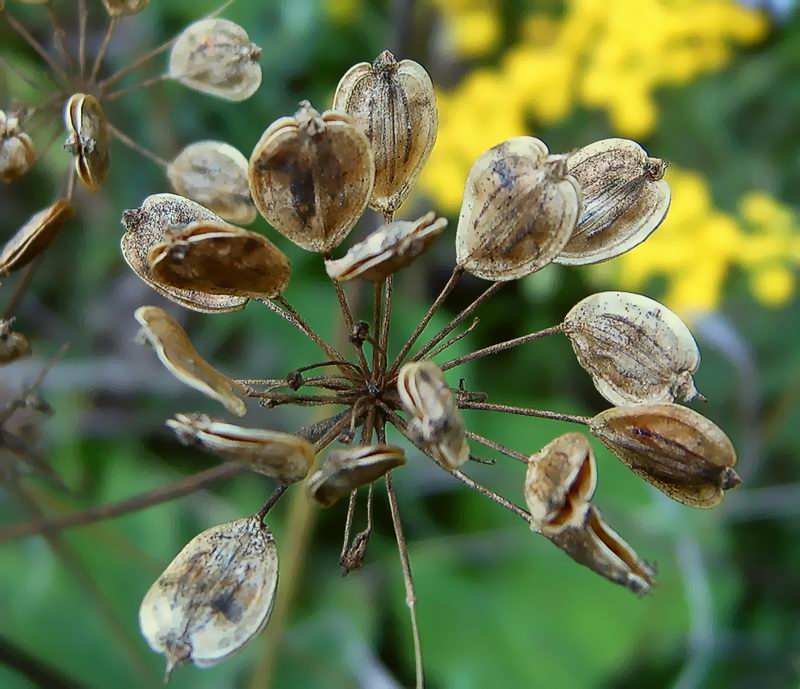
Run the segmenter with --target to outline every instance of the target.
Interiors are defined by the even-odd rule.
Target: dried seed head
[[[69,200],[65,198],[56,201],[51,205],[31,216],[28,220],[6,243],[0,253],[0,275],[15,271],[27,265],[44,251],[55,238],[59,231],[74,216],[74,208]]]
[[[0,366],[11,363],[22,357],[29,355],[31,350],[29,342],[25,336],[12,330],[13,323],[13,319],[7,320],[0,319]]]
[[[597,389],[604,398],[615,405],[668,402],[693,399],[698,394],[692,376],[700,365],[700,355],[697,345],[688,328],[677,315],[656,301],[640,295],[622,292],[605,292],[592,295],[579,302],[565,317],[563,329],[571,342],[580,365],[590,373]]]
[[[138,13],[148,6],[150,0],[103,0],[103,3],[110,17],[128,16]]]
[[[508,140],[490,149],[477,159],[468,176],[457,232],[456,245],[458,264],[474,275],[489,280],[511,280],[521,278],[546,266],[560,253],[572,234],[581,210],[581,191],[574,178],[564,173],[564,161],[547,162],[548,150],[544,143],[535,138],[523,136]]]
[[[555,439],[538,452],[530,457],[525,482],[525,498],[531,514],[531,528],[546,535],[556,534],[571,526],[582,525],[589,502],[594,493],[597,481],[597,472],[595,458],[589,441],[580,433],[567,433]]]
[[[391,445],[378,444],[333,450],[329,452],[321,467],[310,476],[306,484],[309,495],[319,504],[326,507],[331,505],[340,498],[349,495],[353,490],[376,480],[391,470],[405,464],[405,454],[402,448]]]
[[[220,221],[198,221],[181,228],[167,232],[165,242],[157,244],[149,251],[148,260],[153,278],[161,284],[184,290],[193,290],[210,294],[252,298],[273,298],[282,292],[288,284],[290,273],[290,260],[273,244],[260,234],[239,228]]]
[[[341,281],[359,278],[374,282],[381,280],[413,262],[417,256],[423,253],[444,230],[448,221],[444,218],[436,219],[434,212],[430,212],[415,221],[397,221],[384,225],[357,244],[351,247],[343,258],[325,261],[326,271],[331,278]]]
[[[372,152],[366,136],[346,114],[330,111],[320,114],[304,101],[294,117],[281,118],[268,127],[255,147],[250,158],[248,177],[252,196],[258,210],[277,230],[291,241],[306,250],[327,253],[341,243],[364,212],[372,190],[375,168]]]
[[[7,116],[5,112],[0,109],[0,181],[8,183],[12,182],[26,173],[35,161],[35,152],[32,140],[29,135],[21,130],[17,116]]]
[[[262,72],[259,62],[261,49],[250,41],[249,35],[242,27],[226,19],[211,18],[198,21],[185,28],[173,46],[170,54],[168,72],[169,76],[196,91],[227,100],[236,102],[245,100],[255,93],[261,84]]]
[[[199,534],[185,546],[146,593],[139,611],[140,630],[151,648],[166,657],[166,680],[177,666],[189,661],[199,667],[208,667],[235,653],[264,628],[272,611],[278,580],[278,555],[272,531],[255,518],[247,518],[213,527]]]
[[[650,404],[608,409],[592,419],[589,425],[591,432],[633,471],[670,497],[684,504],[697,507],[710,508],[719,504],[725,490],[735,487],[742,481],[733,469],[737,458],[731,442],[719,427],[693,410],[676,404]]]
[[[193,346],[183,328],[162,309],[154,306],[142,306],[136,310],[135,317],[142,327],[140,335],[154,347],[159,358],[166,368],[180,381],[222,403],[229,412],[242,417],[246,412],[245,404],[237,395],[243,393],[243,388],[233,380],[216,370],[202,358]]]
[[[126,210],[123,214],[122,223],[126,231],[121,240],[121,248],[123,256],[130,267],[146,284],[167,298],[189,309],[207,313],[219,313],[241,310],[247,303],[248,299],[244,297],[212,294],[200,291],[175,288],[161,282],[153,275],[147,258],[153,246],[166,241],[169,231],[200,221],[221,222],[220,218],[199,204],[179,196],[168,194],[159,194],[147,197],[140,208]]]
[[[435,93],[430,77],[422,66],[411,60],[396,61],[391,52],[383,51],[372,64],[362,63],[353,66],[340,80],[334,98],[334,109],[347,112],[367,134],[375,156],[375,182],[369,206],[387,215],[392,214],[399,208],[428,158],[436,140],[438,121]]]
[[[296,482],[305,478],[315,458],[314,446],[305,439],[295,435],[260,429],[246,428],[201,414],[179,414],[166,422],[175,432],[180,441],[185,444],[195,444],[225,460],[238,462],[257,472],[271,477],[285,484]]]
[[[642,242],[661,224],[669,208],[671,195],[668,183],[662,179],[667,166],[663,160],[648,157],[643,148],[633,141],[615,138],[594,142],[567,157],[567,172],[578,181],[583,194],[583,210],[571,238],[555,262],[568,265],[582,265],[601,262],[623,254]]]
[[[229,222],[248,224],[255,220],[257,213],[251,198],[247,177],[248,160],[236,149],[226,143],[215,141],[202,141],[191,144],[183,149],[167,168],[167,175],[173,188],[178,194],[196,201]]]
[[[75,170],[79,179],[85,188],[90,191],[98,191],[103,185],[109,172],[110,162],[111,137],[106,118],[100,104],[94,96],[78,93],[73,95],[67,100],[64,110],[64,120],[68,135],[63,147],[75,157]]]
[[[410,431],[432,450],[438,459],[451,469],[459,468],[469,457],[469,447],[465,437],[465,427],[454,396],[446,382],[442,370],[434,363],[429,361],[407,363],[399,370],[397,386],[403,407],[413,416],[410,426]]]

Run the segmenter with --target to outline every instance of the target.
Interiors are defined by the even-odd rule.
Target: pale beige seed
[[[166,657],[166,680],[177,666],[189,662],[201,668],[216,664],[239,650],[262,630],[270,617],[278,585],[278,554],[272,530],[255,518],[246,518],[213,527],[199,534],[185,546],[146,593],[139,610],[139,623],[142,634],[152,649]]]
[[[282,118],[273,123],[264,133],[252,152],[248,174],[251,193],[258,210],[277,230],[291,241],[306,250],[327,253],[343,241],[366,209],[374,182],[375,168],[371,148],[365,135],[346,114],[327,111],[321,115],[304,101],[293,118]]]
[[[0,181],[7,183],[12,182],[26,173],[35,161],[35,152],[32,140],[28,134],[21,130],[18,118],[12,115],[8,117],[5,112],[0,109]]]
[[[564,332],[569,337],[579,363],[591,375],[596,388],[605,399],[618,406],[640,403],[654,403],[690,400],[698,395],[692,376],[700,365],[700,352],[690,330],[677,315],[656,301],[637,294],[621,292],[604,292],[587,297],[570,310],[564,321]]]
[[[583,210],[571,238],[554,262],[569,265],[582,265],[601,262],[623,254],[642,242],[662,223],[669,208],[671,196],[669,185],[663,178],[667,164],[658,158],[650,158],[636,142],[624,139],[612,138],[590,144],[567,157],[567,170],[579,183],[583,196]]]
[[[475,161],[466,182],[456,239],[457,263],[472,274],[485,279],[503,281],[521,278],[546,266],[560,253],[572,234],[581,211],[581,191],[574,178],[566,174],[564,161],[547,162],[548,150],[544,143],[532,137],[518,137],[504,142],[490,149]]]
[[[334,109],[347,112],[367,134],[375,156],[375,182],[369,206],[387,216],[392,214],[399,208],[430,155],[436,139],[438,124],[438,115],[435,93],[430,77],[422,66],[411,60],[397,61],[391,52],[383,51],[373,63],[357,63],[340,79],[334,98]]]
[[[208,364],[195,349],[183,328],[162,309],[154,306],[142,306],[136,310],[135,317],[142,326],[141,336],[152,345],[161,361],[170,373],[183,383],[222,403],[228,411],[238,416],[244,416],[246,409],[244,402],[237,396],[245,391],[240,385]]]
[[[75,170],[80,181],[88,191],[97,191],[102,187],[108,175],[110,164],[111,136],[106,118],[99,102],[94,96],[81,93],[72,95],[66,102],[64,110],[64,120],[68,135],[64,148],[74,156]]]
[[[146,8],[149,4],[149,0],[103,0],[103,3],[109,16],[114,17],[127,16],[135,14]]]
[[[13,362],[20,358],[29,355],[31,350],[30,345],[27,339],[23,334],[13,331],[12,327],[14,319],[6,320],[0,319],[0,365],[5,365]]]
[[[53,204],[31,216],[28,220],[6,243],[0,252],[0,275],[15,271],[23,267],[39,256],[50,244],[55,238],[60,230],[74,215],[74,208],[69,200],[65,198],[56,200]]]

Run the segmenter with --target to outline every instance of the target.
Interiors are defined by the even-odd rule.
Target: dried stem
[[[585,425],[590,424],[591,418],[585,416],[568,414],[557,412],[505,405],[481,402],[465,401],[458,401],[458,408],[472,410],[491,411],[550,419]]]
[[[112,135],[122,143],[134,151],[161,167],[165,169],[169,167],[169,162],[159,156],[145,147],[133,140],[124,133],[109,122],[108,127]]]
[[[41,261],[44,253],[34,259],[28,266],[26,266],[17,280],[14,285],[14,289],[6,305],[2,316],[2,320],[7,320],[14,314],[30,283],[34,272]]]
[[[381,359],[379,337],[380,339],[380,331],[382,320],[382,316],[384,292],[383,287],[384,282],[380,282],[374,284],[373,317],[373,332],[372,377],[376,382],[380,376],[380,365]]]
[[[56,14],[53,10],[50,2],[48,2],[45,7],[53,32],[56,44],[65,68],[67,72],[74,71],[74,64],[67,48],[65,38],[66,32],[61,25]]]
[[[278,487],[267,500],[254,517],[260,522],[262,522],[267,514],[283,495],[289,487],[288,484],[283,484]]]
[[[95,84],[101,67],[116,28],[118,24],[118,17],[111,17],[107,26],[106,32],[96,55],[89,78],[89,84]]]
[[[378,349],[380,356],[380,366],[378,370],[381,372],[380,378],[383,380],[388,362],[388,344],[392,310],[393,294],[393,276],[389,275],[384,282],[383,299],[384,304],[383,306],[384,310],[379,333],[375,333],[378,340]]]
[[[277,393],[273,391],[263,391],[249,390],[247,396],[250,397],[260,399],[271,406],[279,406],[285,404],[292,404],[301,406],[306,405],[321,405],[336,404],[349,405],[357,399],[357,394],[349,395],[294,395],[287,393]]]
[[[85,79],[86,65],[86,50],[87,34],[88,12],[86,4],[86,0],[78,0],[79,34],[79,72],[81,81]]]
[[[142,81],[132,85],[112,92],[104,96],[104,101],[108,102],[137,91],[162,83],[171,77],[167,74],[163,74]]]
[[[466,431],[466,436],[471,439],[487,447],[495,450],[500,453],[526,464],[528,463],[528,456],[522,453],[516,451],[504,445],[491,440],[479,434],[470,431]]]
[[[310,339],[316,343],[326,354],[330,359],[339,362],[345,361],[342,355],[320,337],[314,330],[300,315],[281,294],[273,300],[278,303],[284,309],[284,313],[288,314],[294,320],[294,324]],[[267,300],[262,300],[262,303],[272,303]]]
[[[23,25],[19,22],[6,10],[0,12],[6,19],[13,30],[25,40],[28,44],[47,64],[50,68],[66,85],[70,84],[69,77],[62,67],[56,62],[36,39],[27,31]]]
[[[479,323],[479,318],[476,317],[468,327],[463,331],[440,344],[429,353],[428,358],[432,359],[471,333]]]

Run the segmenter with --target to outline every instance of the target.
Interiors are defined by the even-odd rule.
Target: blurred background
[[[389,47],[424,64],[437,84],[440,124],[437,146],[402,217],[416,217],[431,207],[451,218],[451,227],[431,252],[397,277],[392,346],[396,352],[451,272],[455,227],[465,178],[475,157],[505,138],[530,132],[561,153],[609,136],[631,137],[671,164],[672,208],[662,227],[643,245],[615,261],[582,270],[551,266],[508,287],[478,312],[482,321],[453,355],[557,323],[576,301],[601,288],[639,291],[667,304],[691,324],[705,358],[696,380],[708,403],[691,404],[730,433],[745,482],[710,513],[679,506],[638,480],[600,446],[597,505],[640,555],[658,565],[658,586],[643,600],[581,568],[502,509],[465,489],[413,451],[396,478],[416,585],[428,687],[446,688],[529,687],[781,689],[800,686],[800,463],[800,302],[796,299],[800,264],[800,85],[800,11],[794,0],[291,0],[237,0],[223,15],[243,25],[262,50],[262,88],[244,104],[217,101],[167,81],[108,105],[109,118],[134,139],[168,160],[189,142],[211,138],[228,142],[248,156],[266,126],[307,98],[322,111],[345,70]],[[167,304],[129,271],[119,254],[120,212],[169,187],[160,167],[115,143],[110,179],[98,195],[77,190],[78,214],[51,246],[16,309],[16,328],[30,338],[34,356],[0,369],[0,395],[10,400],[67,341],[70,347],[40,388],[53,414],[29,413],[23,420],[64,489],[0,453],[0,526],[104,504],[161,486],[214,465],[214,458],[178,444],[162,422],[177,411],[219,410],[165,374],[152,351],[135,344],[134,309],[143,304],[160,304],[182,320],[200,353],[235,378],[276,377],[318,358],[312,346],[257,303],[234,315],[200,315]],[[0,544],[0,686],[157,687],[163,660],[149,650],[138,632],[137,613],[143,593],[182,546],[204,528],[255,512],[272,488],[264,478],[246,475],[186,497],[98,524]],[[342,579],[337,564],[346,504],[318,512],[285,498],[270,515],[282,559],[281,601],[266,632],[238,655],[208,671],[181,667],[171,681],[176,688],[403,687],[413,684],[413,652],[401,573],[383,488],[378,490],[375,532],[364,568]],[[494,401],[591,415],[606,407],[563,339],[537,342],[454,370]],[[171,0],[121,21],[104,71],[122,67],[216,6],[206,0]],[[0,188],[0,241],[62,191],[70,157],[61,147],[63,132],[26,177]],[[322,333],[336,337],[335,299],[318,257],[291,246],[259,219],[252,227],[265,232],[293,259],[294,271],[286,296]],[[0,108],[47,90],[47,68],[0,16]],[[568,428],[559,423],[468,411],[468,427],[527,454]],[[517,503],[523,502],[521,466],[500,457],[494,466],[470,466],[469,473]],[[316,419],[310,411],[252,407],[246,423],[289,432]],[[5,8],[45,45],[53,44],[46,7],[7,0]],[[486,286],[465,278],[430,328],[443,325]],[[106,18],[99,0],[89,0],[89,54],[103,38]],[[77,43],[75,3],[52,0],[73,48]],[[138,73],[144,79],[164,70],[163,54]],[[0,305],[7,304],[16,282],[12,276],[0,288]],[[344,246],[376,227],[367,216]],[[41,152],[54,128],[33,136]]]

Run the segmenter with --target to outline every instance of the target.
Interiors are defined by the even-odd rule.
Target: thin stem
[[[344,565],[346,556],[349,550],[353,522],[357,499],[357,489],[353,489],[350,494],[344,529],[342,547],[338,563],[343,569],[343,573],[350,572],[344,570]]]
[[[287,314],[288,314],[295,320],[298,327],[327,354],[330,359],[339,362],[344,362],[342,355],[320,337],[312,327],[307,323],[287,300],[281,294],[273,300],[281,305]]]
[[[384,295],[383,282],[379,282],[374,284],[373,315],[373,342],[372,365],[372,377],[376,382],[380,376],[379,369],[381,360],[379,339],[382,320],[383,299]]]
[[[379,344],[381,381],[383,380],[386,372],[386,368],[388,364],[388,344],[392,310],[393,296],[393,276],[389,274],[384,283],[384,293],[383,297],[384,305],[384,310],[379,334],[376,334]]]
[[[33,78],[24,73],[16,66],[3,56],[0,54],[0,64],[2,64],[9,73],[14,75],[26,84],[33,90],[39,90],[42,86],[33,79]],[[8,82],[5,78],[2,86],[7,87],[8,86]]]
[[[272,508],[285,493],[289,486],[288,484],[283,484],[278,487],[267,500],[254,517],[261,523]]]
[[[2,12],[12,29],[25,40],[28,44],[47,64],[50,68],[65,84],[69,85],[70,81],[64,69],[59,65],[55,61],[37,40],[26,30],[24,26],[13,17],[8,11]]]
[[[0,636],[0,665],[10,668],[29,680],[31,686],[38,687],[46,687],[50,689],[84,689],[86,685],[64,674],[62,670],[51,665],[39,657],[33,655],[4,636]]]
[[[246,396],[259,399],[271,406],[277,406],[285,404],[308,405],[315,405],[338,404],[349,405],[353,399],[357,397],[357,394],[349,395],[294,395],[286,393],[277,393],[273,391],[262,391],[250,390]]]
[[[13,416],[16,411],[26,406],[29,396],[33,393],[40,387],[48,373],[63,356],[68,348],[68,344],[66,342],[51,359],[46,362],[33,381],[22,388],[17,396],[6,405],[0,412],[0,429]]]
[[[84,80],[86,69],[86,48],[87,34],[88,12],[86,4],[86,0],[78,0],[79,30],[79,70],[81,81]]]
[[[591,417],[561,413],[557,412],[505,405],[481,402],[465,401],[459,401],[458,406],[462,409],[488,411],[493,411],[512,414],[544,418],[562,421],[584,425],[588,425],[591,421]]]
[[[500,453],[526,464],[528,463],[528,456],[522,453],[516,451],[504,445],[491,440],[479,434],[470,431],[466,431],[466,436],[471,439],[487,447],[495,450]]]
[[[65,39],[66,33],[59,21],[56,14],[53,10],[49,1],[46,5],[46,10],[53,32],[56,44],[67,72],[74,71],[74,64],[66,45]]]
[[[25,267],[21,274],[14,285],[14,289],[6,305],[1,320],[8,320],[14,314],[30,283],[34,272],[43,258],[43,254],[34,259],[29,265]]]
[[[105,57],[113,35],[118,24],[118,17],[111,17],[107,26],[106,32],[96,55],[89,78],[89,84],[95,84]]]
[[[475,317],[472,322],[465,330],[442,343],[441,343],[429,353],[428,358],[432,359],[442,352],[446,350],[454,344],[461,340],[471,333],[479,323],[479,318]]]
[[[110,133],[122,143],[134,151],[161,167],[165,169],[169,167],[169,162],[159,156],[140,144],[134,141],[123,132],[109,122],[107,123]]]
[[[129,94],[162,83],[171,77],[167,74],[162,74],[124,88],[112,92],[104,97],[104,102],[112,101]]]
[[[75,182],[77,174],[74,166],[70,166],[70,168],[67,174],[67,188],[65,193],[65,197],[70,201],[72,201],[74,195],[75,187]]]

